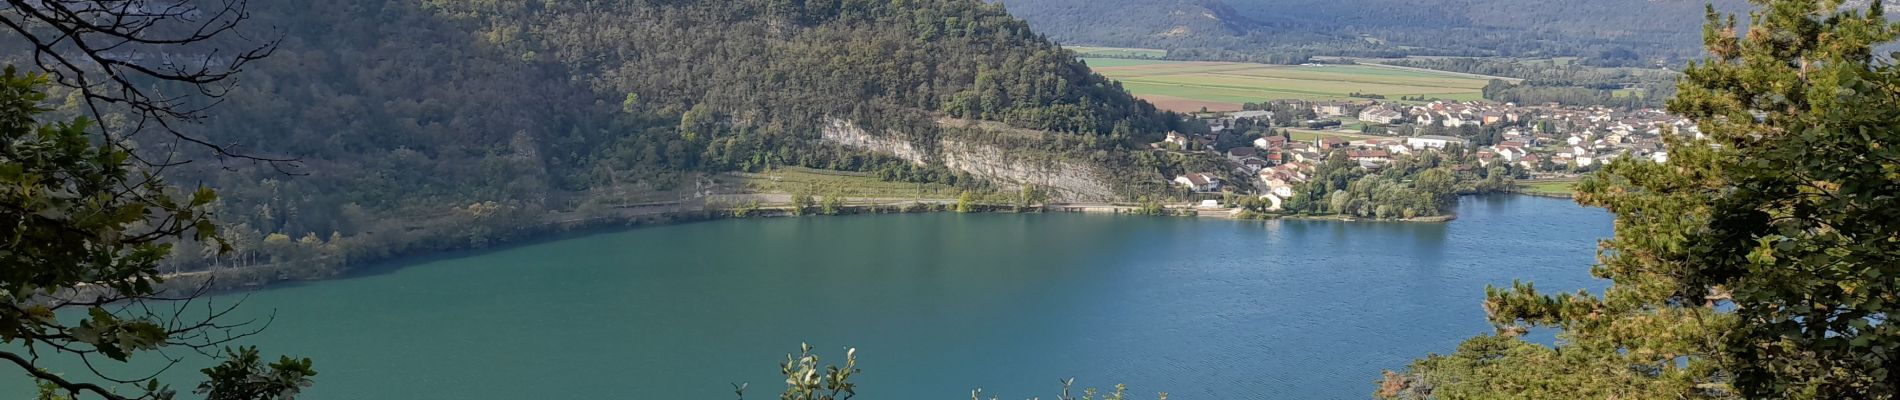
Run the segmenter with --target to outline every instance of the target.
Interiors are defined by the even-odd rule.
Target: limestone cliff
[[[1097,165],[1065,159],[1043,151],[1018,149],[1009,149],[948,136],[941,136],[926,143],[914,143],[892,134],[873,134],[855,123],[840,119],[830,119],[824,126],[821,137],[827,142],[862,150],[891,155],[922,165],[937,165],[981,177],[1004,189],[1015,190],[1027,185],[1048,189],[1056,201],[1073,202],[1108,202],[1118,200],[1108,169]]]

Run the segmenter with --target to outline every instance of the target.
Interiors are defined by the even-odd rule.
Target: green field
[[[1073,46],[1067,48],[1084,57],[1129,57],[1160,58],[1167,56],[1167,51],[1158,49],[1101,47]]]
[[[1552,181],[1530,181],[1522,182],[1518,185],[1522,191],[1533,194],[1563,196],[1571,196],[1575,191],[1578,181],[1574,180],[1554,180]]]
[[[884,198],[956,198],[962,190],[940,184],[925,184],[885,181],[871,174],[856,172],[824,170],[796,167],[788,167],[757,173],[732,173],[728,175],[736,178],[746,191],[756,193],[795,193],[806,192],[815,196],[832,195],[851,197]]]
[[[1165,64],[1177,63],[1180,61],[1136,59],[1116,58],[1082,58],[1092,69],[1098,69],[1110,67],[1121,67]]]
[[[1330,131],[1325,131],[1295,128],[1287,128],[1290,140],[1302,142],[1308,142],[1322,138],[1333,138],[1349,141],[1384,138],[1380,136]]]
[[[1203,107],[1213,110],[1237,110],[1242,103],[1282,99],[1317,100],[1357,100],[1347,95],[1354,92],[1383,95],[1395,100],[1400,96],[1422,96],[1454,100],[1482,100],[1481,90],[1487,80],[1466,75],[1368,65],[1349,65],[1293,66],[1222,62],[1205,62],[1084,58],[1096,72],[1122,82],[1125,88],[1162,108],[1180,111],[1195,111]]]

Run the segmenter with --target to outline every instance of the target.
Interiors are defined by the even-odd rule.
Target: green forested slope
[[[317,0],[253,3],[256,23],[278,27],[285,37],[276,54],[241,73],[241,83],[195,132],[250,153],[299,157],[304,165],[295,176],[241,163],[202,162],[170,170],[178,182],[206,181],[225,193],[220,220],[235,226],[242,262],[263,262],[260,249],[305,236],[409,242],[424,234],[406,232],[487,217],[573,209],[609,197],[619,203],[679,198],[696,186],[699,173],[759,169],[780,165],[874,171],[896,180],[974,184],[971,176],[823,144],[817,138],[826,118],[841,118],[921,144],[947,131],[935,122],[942,117],[991,120],[1056,134],[1018,149],[1056,154],[1091,154],[1125,168],[1133,166],[1124,148],[1156,138],[1173,120],[1127,94],[994,5],[975,0],[782,0],[541,2],[537,1],[392,0],[372,1]],[[489,241],[474,234],[448,240]]]

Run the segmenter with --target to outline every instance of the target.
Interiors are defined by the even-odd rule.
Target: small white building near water
[[[1174,182],[1182,185],[1196,192],[1210,192],[1220,190],[1220,183],[1219,179],[1210,174],[1204,173],[1191,173],[1175,177]]]
[[[1261,196],[1261,198],[1267,200],[1269,204],[1267,208],[1268,211],[1282,211],[1284,202],[1280,196],[1275,194],[1267,194]]]

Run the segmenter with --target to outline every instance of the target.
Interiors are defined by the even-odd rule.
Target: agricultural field
[[[885,181],[869,173],[825,170],[797,167],[788,167],[757,173],[728,173],[745,193],[808,193],[815,196],[834,195],[850,197],[903,199],[908,198],[956,198],[962,191],[947,185]]]
[[[1294,128],[1282,128],[1288,130],[1290,140],[1301,142],[1311,142],[1318,139],[1325,138],[1331,138],[1349,141],[1360,140],[1390,138],[1381,136],[1333,131],[1328,131]]]
[[[1084,57],[1130,58],[1128,57],[1145,58],[1160,58],[1167,56],[1167,51],[1159,49],[1126,48],[1102,47],[1072,46],[1067,48]]]
[[[1127,67],[1153,65],[1178,64],[1182,61],[1160,60],[1137,59],[1115,58],[1083,58],[1091,68],[1099,71],[1100,69],[1114,67]]]
[[[1402,96],[1420,96],[1452,100],[1482,100],[1481,90],[1488,80],[1468,75],[1372,65],[1304,65],[1296,66],[1243,63],[1083,58],[1095,71],[1122,83],[1124,88],[1164,109],[1179,111],[1197,111],[1204,107],[1211,111],[1239,110],[1243,103],[1282,99],[1317,100],[1357,100],[1347,95],[1353,92],[1382,95],[1393,101]]]

